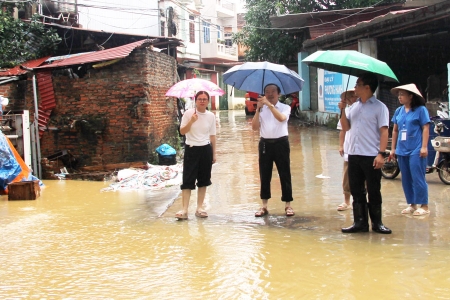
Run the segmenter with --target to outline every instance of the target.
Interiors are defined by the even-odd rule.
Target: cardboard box
[[[40,189],[39,182],[40,181],[37,180],[33,181],[25,181],[13,183],[8,184],[8,200],[33,200],[37,199],[40,195]]]

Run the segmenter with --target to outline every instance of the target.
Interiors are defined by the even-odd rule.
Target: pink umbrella
[[[165,95],[180,98],[194,97],[196,93],[200,91],[204,91],[208,92],[210,96],[222,96],[225,92],[218,86],[214,83],[210,81],[202,79],[196,78],[184,80],[177,83],[170,88]]]

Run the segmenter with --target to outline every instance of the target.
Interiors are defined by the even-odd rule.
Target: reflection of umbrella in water
[[[398,79],[389,66],[384,62],[354,50],[329,50],[325,51],[317,51],[301,61],[310,66],[353,76],[358,76],[364,73],[372,73],[376,75],[379,80],[398,82]]]
[[[202,91],[206,91],[211,96],[222,96],[225,92],[218,86],[214,83],[210,81],[198,78],[194,78],[190,79],[187,79],[179,82],[174,85],[167,91],[165,95],[180,98],[194,97],[197,92]]]
[[[260,94],[264,94],[264,87],[268,84],[275,84],[280,87],[281,94],[286,95],[294,92],[301,91],[304,81],[297,73],[287,68],[286,66],[267,62],[248,62],[241,65],[233,67],[223,74],[223,82],[230,85],[240,90],[255,92]]]

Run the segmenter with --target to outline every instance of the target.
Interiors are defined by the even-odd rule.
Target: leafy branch
[[[52,54],[56,49],[57,45],[61,40],[55,30],[45,28],[36,15],[29,22],[13,19],[12,14],[15,4],[10,2],[1,2],[0,17],[0,67],[12,67],[28,60],[37,58]],[[23,3],[21,2],[16,5],[19,7],[30,3]],[[35,0],[28,2],[37,2]]]

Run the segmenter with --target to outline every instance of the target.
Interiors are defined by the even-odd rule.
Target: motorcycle
[[[449,117],[449,112],[448,103],[443,103],[438,101],[437,103],[440,110],[437,110],[437,115],[442,119],[448,119]]]
[[[433,153],[429,153],[429,158],[433,158],[433,162],[430,166],[426,168],[426,174],[430,174],[437,170],[440,179],[444,184],[450,185],[450,137],[444,137],[440,136],[442,132],[446,129],[448,130],[448,127],[443,123],[441,119],[433,119],[434,127],[433,131],[437,134],[434,138],[430,137],[431,144],[435,151],[434,158],[432,157]],[[393,179],[397,177],[400,173],[400,169],[396,160],[389,161],[390,150],[387,150],[385,156],[385,163],[381,170],[382,176],[387,179]]]
[[[293,115],[297,118],[300,118],[301,114],[300,113],[300,105],[298,96],[294,93],[291,93],[286,99],[285,104],[290,105],[291,109],[291,115]]]

